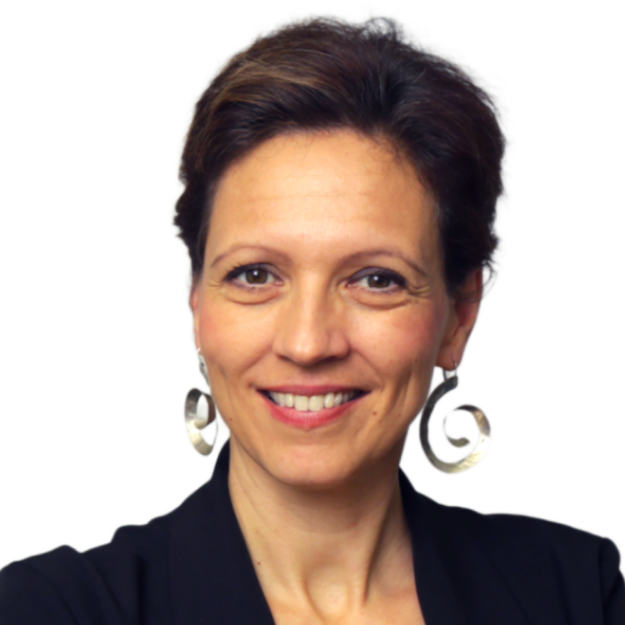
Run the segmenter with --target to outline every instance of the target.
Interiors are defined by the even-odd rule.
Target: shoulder
[[[521,512],[484,512],[471,508],[461,508],[466,527],[472,531],[477,539],[484,543],[493,543],[500,547],[507,545],[522,553],[527,549],[534,550],[538,549],[552,557],[558,557],[564,559],[594,559],[600,554],[616,556],[619,567],[624,559],[617,544],[611,537],[602,535],[584,528],[557,520]]]
[[[129,526],[118,529],[110,543],[82,553],[66,546],[9,565],[0,572],[0,622],[7,625],[23,625],[43,622],[50,623],[102,625],[142,622],[139,612],[167,613],[168,607],[163,598],[167,596],[167,556],[171,515],[155,519],[144,526]],[[150,622],[165,623],[170,621],[163,618],[156,618]]]
[[[612,541],[559,523],[519,515],[505,514],[482,514],[468,509],[441,505],[420,494],[415,493],[417,507],[430,519],[431,527],[436,527],[449,552],[464,553],[465,560],[460,555],[451,557],[475,569],[480,564],[483,578],[500,580],[521,605],[530,605],[528,612],[538,614],[543,607],[546,612],[556,609],[556,603],[574,610],[579,614],[604,614],[606,624],[625,622],[625,585],[619,569],[620,559],[619,552]]]
[[[507,514],[482,514],[466,508],[444,506],[429,500],[431,505],[436,508],[436,514],[453,530],[457,530],[461,527],[475,539],[482,547],[490,552],[500,554],[498,558],[512,559],[517,562],[539,562],[572,566],[591,563],[600,568],[619,568],[619,554],[614,543],[608,539],[559,523],[521,515]]]

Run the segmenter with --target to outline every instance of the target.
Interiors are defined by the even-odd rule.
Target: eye
[[[226,277],[226,281],[231,282],[237,282],[244,286],[252,287],[265,285],[277,282],[275,275],[268,270],[265,266],[259,265],[248,265],[238,267],[229,272]]]
[[[388,269],[374,268],[369,270],[366,274],[361,276],[357,281],[362,281],[374,277],[378,278],[377,282],[368,281],[368,284],[383,284],[383,288],[365,287],[370,291],[385,293],[394,293],[400,290],[405,290],[406,286],[406,279],[395,271]],[[231,283],[238,288],[248,291],[261,291],[266,290],[262,287],[269,285],[260,283],[258,286],[252,286],[245,283],[240,283],[237,277],[243,274],[251,274],[253,271],[258,277],[258,272],[268,274],[275,277],[273,273],[266,268],[264,264],[260,263],[256,263],[249,265],[239,265],[230,271],[223,281]],[[396,283],[394,288],[385,287],[384,283],[390,281]]]
[[[351,279],[351,284],[361,286],[371,290],[375,290],[379,291],[400,289],[406,287],[406,281],[404,277],[392,270],[376,268],[369,268],[358,273]]]
[[[253,272],[257,274],[259,271],[262,275],[263,272],[273,275],[271,272],[266,270],[264,265],[257,264],[250,265],[239,265],[230,271],[226,277],[224,282],[232,282],[237,288],[249,291],[262,291],[263,284],[259,285],[259,287],[249,286],[246,284],[236,284],[240,281],[235,278],[243,274],[249,274]]]

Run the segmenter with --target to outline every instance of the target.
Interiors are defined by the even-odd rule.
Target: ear
[[[189,303],[193,314],[194,320],[194,336],[195,344],[196,348],[200,348],[199,319],[200,317],[200,308],[199,304],[200,298],[200,289],[197,282],[192,286],[189,298]]]
[[[476,322],[483,290],[483,274],[481,268],[472,273],[467,279],[461,290],[460,296],[451,300],[451,313],[449,317],[444,338],[437,357],[436,365],[446,370],[452,370],[461,363],[464,351],[471,333]]]

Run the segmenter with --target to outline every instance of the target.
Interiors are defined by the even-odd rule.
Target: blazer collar
[[[256,574],[233,508],[228,489],[229,447],[227,442],[219,455],[212,479],[192,495],[174,512],[169,557],[170,585],[175,625],[274,625],[274,621]],[[460,524],[453,508],[442,506],[416,492],[400,470],[400,483],[405,513],[412,535],[415,577],[421,605],[426,625],[529,625],[513,595],[486,553],[467,529]]]
[[[230,453],[229,442],[223,447],[216,463],[212,479],[187,499],[175,513],[170,544],[171,597],[175,625],[274,625],[274,621],[257,577],[243,536],[237,521],[229,494],[228,479]]]

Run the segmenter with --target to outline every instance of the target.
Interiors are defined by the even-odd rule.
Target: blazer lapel
[[[175,625],[274,625],[274,621],[256,574],[233,508],[228,489],[229,447],[228,442],[220,453],[212,479],[192,495],[174,512],[169,557],[170,585]],[[400,471],[400,482],[405,513],[411,530],[417,589],[426,625],[528,625],[529,621],[488,555],[463,524],[463,515],[455,509],[440,505],[415,491],[404,474]]]
[[[404,509],[412,534],[416,585],[426,625],[530,625],[521,607],[485,551],[463,524],[463,514],[476,514],[471,512],[443,506],[416,492],[402,471],[400,479]]]
[[[187,499],[175,513],[170,544],[170,567],[172,602],[175,625],[185,625],[207,624],[214,625],[274,625],[274,621],[258,580],[246,545],[235,515],[228,490],[229,446],[228,442],[223,448],[218,459],[212,479]]]

